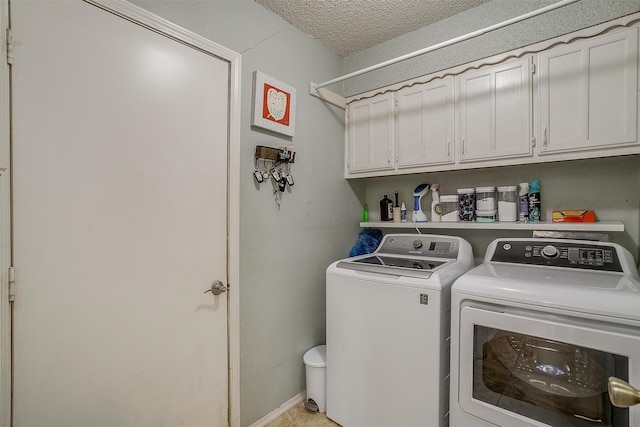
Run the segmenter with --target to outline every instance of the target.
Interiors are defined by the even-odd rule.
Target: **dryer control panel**
[[[604,271],[623,272],[616,248],[605,244],[598,244],[566,242],[555,240],[550,241],[538,239],[530,240],[500,240],[496,242],[495,248],[490,261],[512,263],[584,269]]]

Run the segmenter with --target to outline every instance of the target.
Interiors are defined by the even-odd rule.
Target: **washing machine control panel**
[[[438,258],[457,259],[458,255],[459,244],[458,240],[445,237],[439,238],[435,238],[431,236],[414,235],[402,236],[397,235],[393,236],[390,235],[385,238],[376,252],[378,254],[386,254]]]
[[[498,241],[491,257],[491,261],[524,264],[562,267],[606,271],[623,272],[616,248],[608,245],[581,243],[536,240],[519,241],[503,240]]]

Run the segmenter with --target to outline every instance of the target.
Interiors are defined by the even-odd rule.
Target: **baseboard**
[[[277,418],[306,399],[306,391],[304,391],[293,397],[279,407],[274,410],[259,420],[249,426],[250,427],[263,427]]]

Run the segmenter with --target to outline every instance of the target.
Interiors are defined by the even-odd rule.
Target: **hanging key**
[[[294,185],[294,181],[292,176],[290,173],[286,175],[286,181],[289,186],[293,186]]]
[[[281,178],[278,182],[278,190],[283,193],[286,187],[287,181],[286,177],[281,177]]]
[[[259,170],[255,170],[253,174],[255,179],[257,183],[262,183],[264,180],[262,172]]]

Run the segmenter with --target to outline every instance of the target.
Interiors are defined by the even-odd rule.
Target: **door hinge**
[[[531,74],[535,74],[536,70],[536,64],[533,64],[532,62],[531,67]]]
[[[12,65],[13,63],[13,44],[12,31],[9,27],[6,30],[6,40],[7,64]]]
[[[8,272],[8,292],[9,302],[13,302],[15,298],[15,272],[14,267],[9,267]]]

